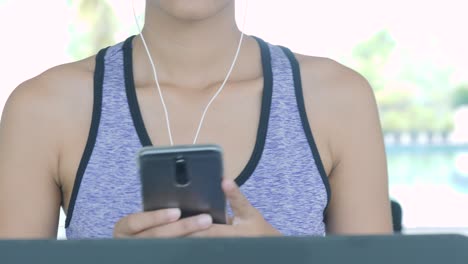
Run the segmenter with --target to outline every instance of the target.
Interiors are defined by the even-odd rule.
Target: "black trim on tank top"
[[[244,184],[248,180],[255,170],[262,156],[266,139],[270,113],[272,96],[273,78],[271,63],[271,56],[268,44],[261,39],[254,36],[260,47],[264,81],[264,86],[263,90],[260,117],[254,149],[247,164],[239,175],[234,181],[240,186]],[[133,68],[133,57],[132,42],[134,35],[126,40],[123,47],[124,53],[124,62],[125,80],[128,103],[134,124],[142,146],[151,146],[153,145],[144,124],[139,105],[135,87]]]
[[[140,109],[135,86],[133,70],[133,53],[132,42],[135,36],[131,36],[125,41],[123,46],[124,68],[125,87],[126,91],[127,99],[132,119],[137,133],[142,146],[151,146],[152,144],[151,140],[146,130]]]
[[[96,57],[96,63],[94,75],[94,82],[93,103],[92,118],[90,128],[86,145],[78,168],[72,192],[66,217],[65,228],[69,227],[73,214],[75,204],[81,183],[83,177],[95,145],[101,116],[102,108],[103,86],[105,67],[104,59],[108,48],[100,50]]]
[[[330,202],[331,196],[331,190],[329,180],[324,168],[317,146],[309,123],[305,106],[300,68],[299,64],[294,54],[288,48],[282,47],[281,48],[288,58],[291,64],[292,69],[293,73],[296,97],[297,102],[302,123],[305,134],[310,146],[315,162],[320,174],[326,190],[327,196],[327,202],[326,206],[324,210],[324,215],[325,217]]]
[[[269,121],[271,108],[273,85],[273,77],[272,70],[270,49],[267,43],[260,38],[254,37],[260,46],[264,81],[264,88],[262,97],[261,110],[256,142],[255,145],[254,150],[250,159],[245,168],[235,180],[238,185],[241,186],[247,181],[254,172],[260,160],[263,153],[266,140]]]

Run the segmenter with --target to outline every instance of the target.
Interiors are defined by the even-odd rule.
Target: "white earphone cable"
[[[142,39],[143,44],[148,55],[151,66],[152,66],[153,74],[157,87],[159,95],[164,111],[169,138],[171,146],[173,146],[174,145],[170,123],[169,115],[165,102],[159,83],[155,65],[150,53],[150,52],[143,35],[138,20],[136,13],[134,4],[134,0],[132,0],[132,5],[133,13],[135,20],[136,26],[140,35]]]
[[[166,122],[167,129],[171,146],[175,145],[174,144],[168,111],[162,92],[159,82],[157,73],[155,65],[139,24],[134,5],[134,0],[132,0],[132,5],[133,13],[135,20],[136,26],[140,35],[147,54],[153,71],[153,75],[164,111]],[[198,141],[199,135],[209,108],[214,101],[223,90],[234,68],[239,56],[243,41],[244,35],[244,31],[246,20],[247,14],[248,0],[245,0],[245,7],[243,23],[243,27],[241,31],[241,35],[237,50],[234,59],[227,75],[220,87],[211,99],[205,108],[203,113],[196,133],[193,142],[194,145]]]

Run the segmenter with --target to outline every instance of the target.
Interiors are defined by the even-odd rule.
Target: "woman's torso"
[[[226,88],[211,109],[202,132],[201,142],[221,144],[226,153],[226,177],[237,178],[243,192],[271,223],[286,234],[299,235],[314,234],[319,235],[324,233],[323,214],[329,198],[323,180],[331,166],[326,162],[323,171],[311,145],[297,99],[294,70],[289,59],[281,48],[262,44],[263,77],[232,84]],[[88,161],[83,161],[83,152],[74,154],[61,168],[61,178],[65,207],[69,210],[70,200],[75,200],[71,221],[67,231],[69,238],[108,236],[111,223],[126,214],[141,210],[140,186],[137,179],[134,153],[142,146],[152,143],[158,145],[166,141],[161,110],[158,106],[156,90],[134,88],[131,81],[131,45],[117,45],[107,50],[104,63],[101,116],[97,118],[93,110],[94,125],[96,129],[95,142],[90,143],[89,126],[76,133],[76,138],[80,133],[82,138],[74,143],[77,149],[86,149],[82,141],[87,142]],[[195,92],[190,100],[180,102],[181,98],[174,94],[171,100],[179,102],[176,108],[169,109],[174,115],[173,128],[175,132],[175,141],[186,143],[191,139],[209,93],[197,98]],[[82,176],[80,187],[72,196],[77,167]],[[170,106],[171,94],[165,93]],[[97,74],[93,84],[99,83]],[[187,117],[178,120],[177,116]]]

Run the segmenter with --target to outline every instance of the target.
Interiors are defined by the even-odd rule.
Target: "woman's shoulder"
[[[334,113],[334,117],[340,119],[348,116],[361,107],[375,107],[375,100],[373,91],[368,81],[360,74],[354,70],[338,62],[328,58],[308,56],[295,54],[300,66],[303,90],[305,101],[314,101],[322,107],[326,109],[329,116]]]
[[[318,142],[318,146],[324,165],[328,170],[332,193],[339,194],[332,197],[327,213],[327,230],[332,233],[391,233],[391,221],[388,198],[388,190],[384,142],[380,125],[378,109],[372,88],[368,81],[359,73],[335,61],[329,59],[303,56],[298,55],[298,59],[300,63],[302,74],[304,96],[308,118]],[[349,210],[358,206],[360,210]],[[369,188],[374,191],[369,192]]]
[[[70,101],[76,102],[83,100],[87,101],[86,99],[92,96],[94,69],[95,64],[94,60],[95,56],[78,61],[64,64],[53,67],[30,79],[20,84],[11,94],[6,105],[6,109],[11,108],[29,109],[30,111],[46,113],[51,116],[56,110],[65,110],[71,106]]]
[[[30,94],[30,96],[50,95],[61,96],[67,96],[65,94],[80,91],[77,87],[82,87],[83,82],[92,79],[95,65],[95,56],[92,56],[85,59],[69,63],[62,64],[51,68],[30,79],[27,80],[21,84],[13,91],[12,96],[18,93],[27,96]],[[52,98],[47,97],[43,99],[51,99]]]
[[[93,89],[94,55],[86,59],[53,67],[19,85],[10,95],[5,105],[2,115],[2,124],[11,127],[18,127],[18,129],[25,129],[37,138],[44,140],[62,140],[67,130],[83,123],[82,120],[87,120],[87,115],[91,116],[93,97]],[[22,124],[21,128],[12,124],[20,119]],[[50,129],[37,129],[40,127],[47,127]]]
[[[299,54],[295,54],[301,68],[302,78],[305,82],[304,88],[317,90],[317,92],[326,93],[330,95],[334,95],[335,100],[342,97],[345,99],[352,99],[347,96],[351,94],[357,96],[371,92],[369,83],[367,81],[361,74],[350,68],[334,60],[329,58],[309,56]]]
[[[338,62],[328,58],[300,55],[302,54],[295,54],[300,66],[303,92],[307,115],[318,144],[322,149],[321,153],[329,173],[337,161],[337,157],[331,154],[340,150],[344,146],[339,143],[343,141],[343,137],[339,131],[346,131],[350,128],[358,126],[364,129],[369,125],[368,114],[362,113],[375,113],[377,108],[373,91],[369,83],[362,75],[350,68]]]

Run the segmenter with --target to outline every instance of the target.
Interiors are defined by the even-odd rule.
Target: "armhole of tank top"
[[[331,190],[329,180],[324,168],[314,137],[312,131],[307,115],[303,93],[302,81],[301,76],[300,66],[297,59],[293,53],[289,49],[284,47],[280,47],[288,58],[290,62],[293,74],[296,98],[301,120],[305,134],[312,152],[317,168],[321,176],[327,195],[327,203],[323,212],[325,221],[327,211],[331,198]]]
[[[103,90],[103,86],[105,67],[105,57],[108,47],[100,51],[96,56],[96,60],[94,76],[93,99],[93,106],[91,123],[87,141],[77,172],[66,216],[65,228],[69,227],[72,217],[81,182],[95,145],[100,121],[101,118]]]

